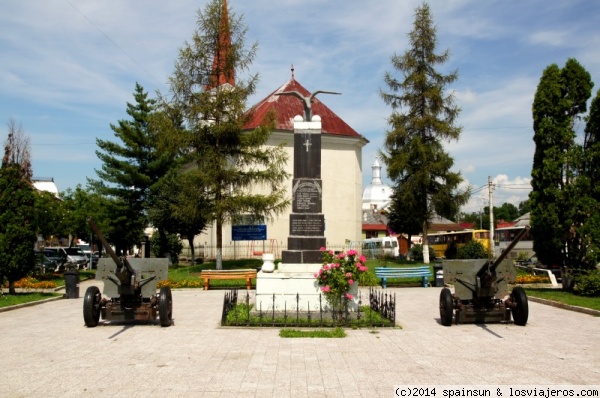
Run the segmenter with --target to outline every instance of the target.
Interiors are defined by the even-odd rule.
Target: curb
[[[528,296],[528,300],[531,301],[551,306],[562,309],[578,312],[594,316],[600,316],[600,311],[583,307],[575,306],[562,303],[546,299]]]
[[[62,296],[58,296],[56,297],[52,297],[47,299],[36,301],[5,307],[0,308],[0,313],[18,309],[37,305],[52,301],[55,301],[64,299],[64,297]]]

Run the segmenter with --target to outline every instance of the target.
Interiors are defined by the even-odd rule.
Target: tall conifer
[[[427,237],[428,221],[434,212],[444,217],[453,218],[469,197],[468,191],[459,191],[458,187],[462,180],[460,173],[451,171],[453,160],[444,150],[443,141],[458,140],[462,128],[454,125],[461,109],[454,103],[453,94],[445,94],[446,87],[457,80],[459,74],[455,71],[445,75],[437,71],[436,67],[447,62],[449,58],[448,49],[440,54],[436,53],[437,38],[436,31],[428,3],[423,3],[416,11],[413,29],[409,35],[410,48],[402,55],[394,55],[391,60],[394,68],[402,75],[400,79],[386,72],[384,80],[390,92],[380,91],[384,102],[392,107],[393,112],[388,121],[392,128],[387,133],[381,156],[387,166],[388,175],[394,182],[394,200],[398,201],[392,208],[401,206],[416,217],[422,226],[424,247],[424,260],[429,263],[429,251]]]

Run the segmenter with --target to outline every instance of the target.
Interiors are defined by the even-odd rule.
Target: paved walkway
[[[348,337],[340,339],[285,339],[278,337],[279,329],[223,328],[219,325],[224,290],[173,290],[175,326],[164,328],[154,324],[118,325],[101,323],[97,328],[85,328],[82,314],[83,299],[62,299],[38,305],[0,313],[0,397],[191,397],[202,396],[215,397],[248,396],[252,397],[393,396],[393,386],[401,384],[424,385],[485,385],[600,384],[600,318],[549,306],[530,301],[530,318],[526,327],[505,324],[440,326],[438,304],[440,288],[400,288],[388,290],[397,296],[397,321],[403,329],[347,330]],[[80,298],[88,286],[96,281],[81,282]]]

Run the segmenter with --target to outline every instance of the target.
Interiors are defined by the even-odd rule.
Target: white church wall
[[[362,147],[366,144],[362,139],[322,134],[322,164],[321,175],[323,183],[323,212],[326,220],[325,235],[328,247],[341,249],[347,241],[357,241],[361,239],[362,219]],[[286,168],[289,178],[284,184],[285,195],[290,201],[289,208],[271,222],[267,222],[267,239],[264,243],[260,241],[250,242],[232,242],[231,224],[223,225],[223,257],[231,257],[234,252],[236,257],[242,258],[254,253],[274,251],[279,256],[282,249],[286,249],[289,232],[289,216],[291,212],[291,194],[293,170],[293,133],[289,131],[275,131],[267,144],[273,146],[283,144],[288,157]],[[195,247],[216,247],[216,229],[213,225],[195,238]],[[211,258],[214,254],[209,251],[204,255]],[[267,188],[257,188],[258,192]]]

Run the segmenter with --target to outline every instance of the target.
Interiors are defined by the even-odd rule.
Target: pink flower
[[[359,269],[360,268],[362,267],[362,264],[359,262],[357,262],[356,265]]]
[[[339,265],[341,264],[338,263],[334,264],[335,269],[336,268],[339,268],[341,266]]]
[[[344,259],[345,257],[344,253],[340,253],[338,256],[339,259]]]
[[[330,290],[330,289],[329,285],[327,285],[323,287],[320,289],[324,292],[329,292]]]
[[[330,250],[329,253],[330,255],[334,255],[334,251],[332,250]]]
[[[320,274],[316,273],[315,272],[313,276],[316,278],[318,278]]]
[[[346,277],[350,278],[352,275],[349,271],[347,274],[346,272]]]
[[[366,263],[366,257],[363,255],[362,254],[359,258],[360,261],[364,263],[365,261]]]
[[[350,285],[354,284],[354,281],[351,279],[349,279],[348,282]]]
[[[323,252],[327,249],[325,247],[321,247],[320,250],[322,252]]]
[[[348,256],[353,256],[358,254],[359,253],[355,250],[350,250],[347,252]]]
[[[353,298],[353,297],[350,293],[346,293],[345,295],[348,300],[352,300]]]

